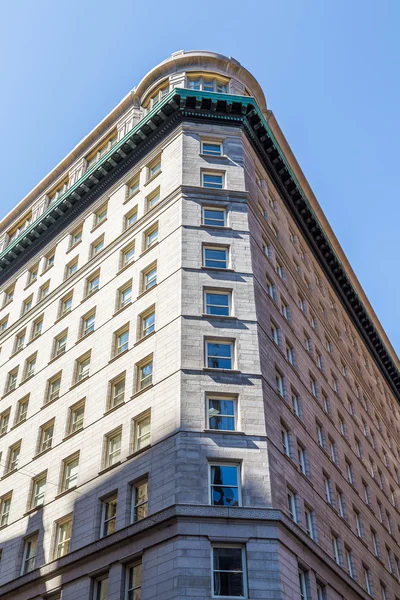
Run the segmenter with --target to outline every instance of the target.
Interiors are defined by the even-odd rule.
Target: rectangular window
[[[343,493],[337,488],[336,487],[337,495],[337,503],[338,513],[340,517],[345,518],[344,500]]]
[[[22,315],[24,315],[32,308],[33,304],[33,295],[32,295],[26,299],[23,303],[22,308]]]
[[[272,339],[277,346],[280,346],[280,330],[278,326],[272,320],[271,322],[271,335]]]
[[[148,412],[144,414],[135,418],[133,422],[134,436],[134,453],[150,445],[151,423],[151,414]]]
[[[96,240],[91,244],[90,255],[92,257],[96,256],[98,254],[103,250],[104,246],[104,233],[101,237]]]
[[[0,322],[0,333],[4,332],[7,328],[8,324],[8,316],[7,314]]]
[[[221,174],[209,172],[202,172],[202,186],[206,188],[217,189],[223,189],[224,185],[224,176],[221,172]]]
[[[227,291],[205,290],[204,295],[205,310],[205,314],[209,315],[220,316],[230,316],[231,292]]]
[[[235,597],[244,598],[247,594],[245,578],[245,561],[244,548],[232,546],[214,546],[212,549],[213,566],[212,593],[213,597]]]
[[[140,339],[142,339],[155,331],[155,312],[153,307],[140,316]]]
[[[106,436],[105,443],[105,462],[104,467],[106,468],[112,466],[120,461],[121,451],[122,430],[120,429],[113,433]]]
[[[144,233],[144,249],[146,250],[150,248],[155,245],[158,241],[158,225],[157,223],[154,225]]]
[[[147,208],[148,211],[152,209],[159,202],[161,197],[160,194],[160,188],[158,188],[153,192],[146,198]]]
[[[52,422],[47,423],[40,427],[39,440],[38,449],[38,453],[41,453],[51,448],[53,439],[54,429],[54,420],[50,421]]]
[[[70,549],[70,543],[72,531],[72,518],[68,518],[61,521],[56,524],[56,543],[55,558],[60,558],[68,553]]]
[[[152,265],[142,272],[143,278],[143,291],[145,291],[153,287],[157,284],[157,266],[158,265],[154,264]]]
[[[29,285],[37,281],[38,275],[38,271],[39,265],[37,264],[33,266],[32,266],[28,273],[28,285]]]
[[[12,472],[18,468],[20,454],[21,448],[21,440],[10,447],[8,453],[8,458],[6,470],[6,473]]]
[[[0,498],[0,527],[5,527],[8,523],[9,515],[11,506],[12,496],[12,492],[11,492]]]
[[[93,600],[108,600],[108,576],[105,576],[95,581],[94,590],[94,596]]]
[[[47,471],[34,478],[33,481],[31,497],[30,504],[30,509],[31,509],[44,505],[44,499],[46,486],[47,476]]]
[[[147,478],[146,480],[142,480],[132,485],[132,493],[131,516],[131,522],[136,522],[143,519],[147,517],[148,513],[148,483]]]
[[[333,505],[331,482],[330,478],[329,478],[325,476],[324,479],[324,486],[325,496],[326,502]]]
[[[4,291],[3,302],[3,307],[12,302],[14,298],[14,296],[15,284],[11,286]]]
[[[16,353],[23,349],[25,345],[26,334],[26,330],[24,328],[24,330],[16,335],[14,345],[14,352],[12,353]]]
[[[124,328],[114,334],[114,356],[117,356],[128,350],[129,346],[129,330],[128,326],[124,326]]]
[[[102,501],[101,538],[111,534],[115,532],[116,528],[117,501],[117,495],[114,495]]]
[[[286,357],[289,363],[293,365],[294,367],[295,362],[294,349],[292,345],[288,342],[286,342]]]
[[[3,434],[7,433],[9,423],[10,415],[10,408],[0,414],[0,436],[5,435]]]
[[[38,536],[37,534],[25,540],[22,563],[21,576],[34,570],[35,568],[36,555],[38,542]]]
[[[97,210],[94,216],[94,227],[98,226],[107,220],[107,205],[106,205]]]
[[[364,587],[368,594],[372,595],[372,589],[371,576],[370,571],[368,567],[363,566],[363,567]]]
[[[99,290],[100,282],[100,271],[97,271],[97,272],[91,275],[86,281],[86,296],[89,296],[95,292]]]
[[[29,402],[29,395],[18,401],[17,407],[16,420],[15,425],[17,425],[25,421],[27,417],[28,408]]]
[[[81,381],[89,377],[90,372],[90,368],[91,356],[89,352],[81,357],[76,361],[76,382]]]
[[[35,353],[35,354],[28,358],[25,363],[24,372],[24,377],[23,379],[25,380],[31,377],[35,374],[36,364],[37,353]]]
[[[236,428],[236,399],[232,398],[212,397],[207,397],[208,423],[208,428],[214,430],[219,430],[234,431]]]
[[[7,376],[7,379],[5,392],[8,393],[16,389],[17,384],[18,368],[17,366],[16,368],[9,372]]]
[[[306,506],[305,506],[304,510],[305,520],[306,531],[308,536],[312,539],[314,540],[316,539],[314,523],[314,512],[310,507]]]
[[[139,392],[141,390],[153,384],[153,361],[152,357],[147,359],[143,362],[138,364],[137,368],[138,376],[138,383],[137,388]]]
[[[132,566],[128,566],[126,572],[126,600],[141,600],[141,591],[142,569],[142,564],[137,564]]]
[[[296,523],[297,523],[298,519],[296,501],[296,494],[292,491],[289,489],[287,493],[287,500],[289,515],[292,520]]]
[[[241,505],[240,491],[240,469],[238,465],[224,464],[210,464],[210,504],[217,506],[237,506]]]
[[[345,547],[345,567],[349,575],[354,579],[355,577],[354,565],[353,558],[353,554],[351,550],[346,546]]]
[[[206,246],[203,249],[203,266],[209,268],[228,269],[228,248]]]
[[[303,569],[299,569],[298,574],[299,578],[300,596],[300,600],[308,600],[307,583],[307,574]]]
[[[65,353],[67,344],[68,330],[65,330],[59,334],[55,339],[54,344],[54,357],[57,357]]]
[[[298,395],[293,391],[292,390],[291,397],[292,407],[292,411],[297,417],[301,418],[301,413],[300,400]]]
[[[161,157],[159,156],[153,161],[152,161],[148,167],[148,180],[151,179],[161,172]]]
[[[290,457],[291,454],[290,449],[290,434],[288,429],[282,424],[281,425],[281,435],[282,449],[284,454]]]
[[[233,369],[233,342],[221,342],[214,340],[216,341],[206,341],[206,365],[208,368],[219,369],[225,369],[229,370]]]
[[[123,308],[132,302],[132,282],[130,281],[127,283],[122,287],[118,290],[117,306],[117,310],[119,310]]]
[[[202,224],[207,226],[216,227],[226,227],[226,209],[218,207],[208,207],[204,206],[202,210]]]
[[[66,279],[70,277],[77,272],[78,268],[78,256],[71,261],[71,262],[67,264],[65,272],[65,277]]]
[[[135,224],[138,218],[138,207],[136,206],[124,216],[124,229],[128,229],[130,227]]]
[[[339,544],[339,540],[337,536],[333,534],[331,539],[332,547],[332,551],[335,562],[339,565],[340,565],[340,559]]]
[[[85,402],[86,401],[82,400],[70,407],[69,411],[69,415],[68,434],[74,433],[83,429],[84,418],[85,406]]]
[[[306,450],[299,443],[297,449],[298,458],[298,462],[299,470],[302,474],[307,475],[307,467],[306,454]]]
[[[70,248],[74,247],[76,245],[82,241],[83,229],[81,225],[79,228],[73,231],[70,235]]]
[[[44,258],[44,264],[43,273],[54,266],[55,258],[55,250],[51,250]]]
[[[124,402],[125,392],[125,383],[126,385],[125,373],[114,380],[110,384],[111,389],[110,398],[109,409],[116,407]]]
[[[44,299],[49,294],[50,284],[49,282],[44,283],[39,289],[38,299],[39,301]]]
[[[95,328],[96,313],[95,308],[88,313],[84,316],[82,317],[81,326],[81,337],[83,337],[93,332]]]
[[[128,190],[128,198],[132,197],[134,195],[139,191],[140,185],[140,179],[139,175],[136,175],[128,184],[127,186]]]
[[[222,156],[222,143],[220,142],[204,141],[202,139],[201,144],[201,153],[208,156]]]
[[[43,316],[41,316],[33,322],[31,335],[32,339],[34,339],[40,336],[42,332],[43,324]]]
[[[277,297],[276,288],[275,284],[271,282],[267,277],[266,279],[266,287],[268,295],[275,301],[277,300]]]
[[[78,475],[79,467],[79,452],[63,461],[62,479],[61,488],[61,492],[69,490],[77,486]]]
[[[132,263],[134,259],[135,253],[135,247],[134,243],[130,244],[121,251],[121,268],[122,268]]]
[[[59,398],[61,385],[61,372],[48,380],[47,391],[45,400],[45,404],[53,401]]]
[[[60,317],[61,317],[71,312],[72,308],[73,295],[74,294],[70,293],[60,301]]]

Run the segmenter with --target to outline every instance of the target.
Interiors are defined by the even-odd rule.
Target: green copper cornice
[[[312,248],[315,256],[347,310],[349,315],[372,353],[382,373],[400,402],[400,373],[348,276],[345,269],[333,248],[325,232],[258,105],[253,97],[206,92],[175,88],[158,104],[99,161],[88,171],[55,202],[48,207],[18,238],[0,253],[0,284],[25,262],[24,255],[29,260],[38,247],[42,238],[48,241],[50,234],[65,226],[69,215],[74,218],[110,186],[114,179],[126,170],[132,168],[142,155],[167,132],[184,118],[235,125],[243,128],[280,193],[287,207]]]

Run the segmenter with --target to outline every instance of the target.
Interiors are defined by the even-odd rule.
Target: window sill
[[[154,384],[150,384],[144,388],[134,393],[131,397],[131,399],[133,399],[151,389],[154,387]]]
[[[108,472],[113,469],[121,465],[121,461],[120,460],[118,461],[112,465],[109,466],[103,469],[98,472],[98,475],[101,475]]]
[[[19,470],[16,468],[4,474],[1,478],[1,480],[3,480],[8,477],[17,472]]]
[[[105,219],[95,225],[90,231],[90,233],[94,232],[96,230],[105,223],[108,219],[107,216]]]
[[[23,514],[24,517],[32,514],[43,509],[43,505],[39,505],[39,506],[34,507],[30,509]]]
[[[33,373],[34,374],[30,375],[22,380],[20,384],[20,386],[22,385],[33,378],[35,374]]]
[[[66,317],[67,316],[71,314],[72,312],[72,310],[71,310],[67,311],[67,312],[63,314],[59,317],[58,316],[57,320],[53,323],[56,324]]]
[[[161,169],[158,171],[152,176],[148,179],[147,180],[143,185],[146,186],[150,184],[153,181],[160,175],[161,175],[162,171]]]
[[[9,360],[13,359],[16,356],[25,348],[22,348],[18,350],[13,353],[9,356]]]
[[[217,272],[227,272],[232,273],[230,272],[235,272],[235,270],[231,268],[226,268],[212,267],[208,267],[203,265],[202,264],[201,269],[208,271]]]
[[[77,488],[76,484],[75,486],[72,487],[68,489],[61,492],[55,496],[55,499],[58,499],[65,496],[66,495],[76,490]]]
[[[202,371],[209,372],[224,373],[241,374],[241,371],[236,369],[227,369],[219,368],[203,367]]]
[[[0,308],[2,309],[10,305],[13,301],[13,300],[14,299],[10,300],[4,303],[2,307]]]
[[[132,459],[133,458],[143,453],[149,449],[151,448],[151,444],[148,444],[148,445],[140,449],[135,451],[129,455],[127,456],[126,460]]]
[[[228,158],[228,156],[224,154],[218,155],[209,154],[203,153],[199,153],[199,156],[202,158],[208,159],[227,160]]]
[[[15,430],[16,429],[24,423],[26,422],[26,417],[24,420],[17,423],[11,427],[9,431],[10,431],[10,432]]]
[[[23,291],[25,291],[31,287],[36,283],[37,283],[38,279],[38,278],[28,283],[24,289],[23,287]]]
[[[225,226],[211,225],[203,224],[203,223],[199,226],[202,228],[208,230],[208,229],[215,230],[229,231],[233,231],[233,228],[231,227]]]
[[[108,362],[108,364],[115,362],[118,359],[122,356],[126,355],[129,351],[129,348],[127,348],[127,349],[112,357]]]
[[[75,436],[79,433],[84,430],[84,427],[82,427],[82,428],[70,433],[63,438],[62,441],[65,441]]]
[[[17,388],[17,386],[12,390],[10,390],[5,393],[1,398],[1,400],[2,400],[14,392]]]
[[[144,250],[139,256],[138,258],[142,258],[144,256],[148,253],[160,243],[157,241],[152,245]]]
[[[93,330],[82,336],[75,342],[75,346],[76,345],[80,343],[94,333],[95,330]]]
[[[134,265],[136,261],[134,260],[132,260],[132,261],[128,263],[119,269],[119,270],[116,274],[117,276],[124,272],[126,270],[130,267]]]
[[[205,318],[218,319],[225,320],[229,321],[229,320],[233,321],[237,321],[239,319],[235,316],[231,315],[215,315],[204,313],[202,313],[201,317]]]
[[[86,376],[80,380],[74,383],[69,389],[70,391],[74,389],[84,382],[88,380],[90,376]]]
[[[49,401],[41,406],[40,409],[40,410],[44,410],[46,408],[50,405],[56,402],[59,398],[60,397],[58,397],[54,399]]]
[[[130,301],[116,311],[114,312],[112,316],[114,317],[118,315],[125,310],[130,306],[132,306],[132,301]]]
[[[52,449],[51,447],[39,453],[32,457],[32,460],[35,460],[39,458],[51,450]]]
[[[104,415],[102,416],[106,416],[115,411],[121,407],[125,405],[125,401],[123,401],[118,404],[110,408],[102,414]]]
[[[48,363],[48,365],[52,364],[61,357],[65,355],[66,352],[65,351],[53,357]]]
[[[93,297],[95,294],[99,292],[100,288],[97,289],[93,291],[94,292],[89,293],[81,300],[81,304],[88,300],[88,299]]]
[[[156,282],[156,284],[147,289],[140,294],[138,295],[137,299],[139,299],[141,298],[157,287],[158,284]]]
[[[154,335],[155,335],[156,331],[154,331],[149,334],[141,338],[135,343],[133,347],[135,347],[137,346],[146,340],[150,338]]]
[[[124,200],[123,205],[124,205],[131,201],[134,197],[140,193],[140,188],[137,189],[137,190],[130,195]]]
[[[81,240],[77,242],[71,246],[66,250],[65,254],[67,254],[74,250],[77,246],[82,243],[82,240]]]
[[[229,435],[235,435],[244,436],[246,435],[244,431],[234,430],[224,430],[208,429],[204,429],[204,433],[220,434],[224,435],[228,434]]]
[[[43,269],[41,275],[43,275],[49,271],[54,267],[54,263],[53,265],[51,265]]]

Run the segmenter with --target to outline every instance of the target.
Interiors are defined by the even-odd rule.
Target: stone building
[[[0,222],[0,477],[0,597],[4,600],[180,600],[242,598],[252,600],[400,599],[399,426],[400,381],[397,356],[362,290],[254,77],[235,60],[214,53],[181,51],[158,65]]]

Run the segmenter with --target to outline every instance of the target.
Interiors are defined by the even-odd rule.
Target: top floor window
[[[226,209],[222,207],[223,208],[215,207],[203,207],[203,225],[218,227],[222,227],[226,226]]]
[[[187,85],[189,89],[194,90],[200,90],[209,92],[226,93],[228,92],[228,85],[229,81],[228,79],[197,74],[196,75],[188,76],[187,81]]]
[[[222,144],[221,142],[203,141],[201,143],[201,153],[208,156],[222,156]]]
[[[8,232],[8,245],[12,243],[31,223],[32,219],[32,216],[30,212],[29,214],[24,217],[19,223],[10,230]]]
[[[105,141],[100,143],[98,147],[93,150],[86,158],[87,164],[87,171],[95,164],[114,146],[115,146],[118,141],[118,136],[116,132],[110,135]]]
[[[55,202],[67,191],[68,187],[68,177],[67,179],[63,181],[54,188],[53,190],[48,193],[49,200],[49,204],[51,204]]]
[[[224,185],[224,174],[215,172],[202,172],[202,186],[206,188],[217,189],[223,189]]]
[[[167,83],[157,90],[150,98],[149,104],[149,108],[152,109],[169,93],[169,84]]]

